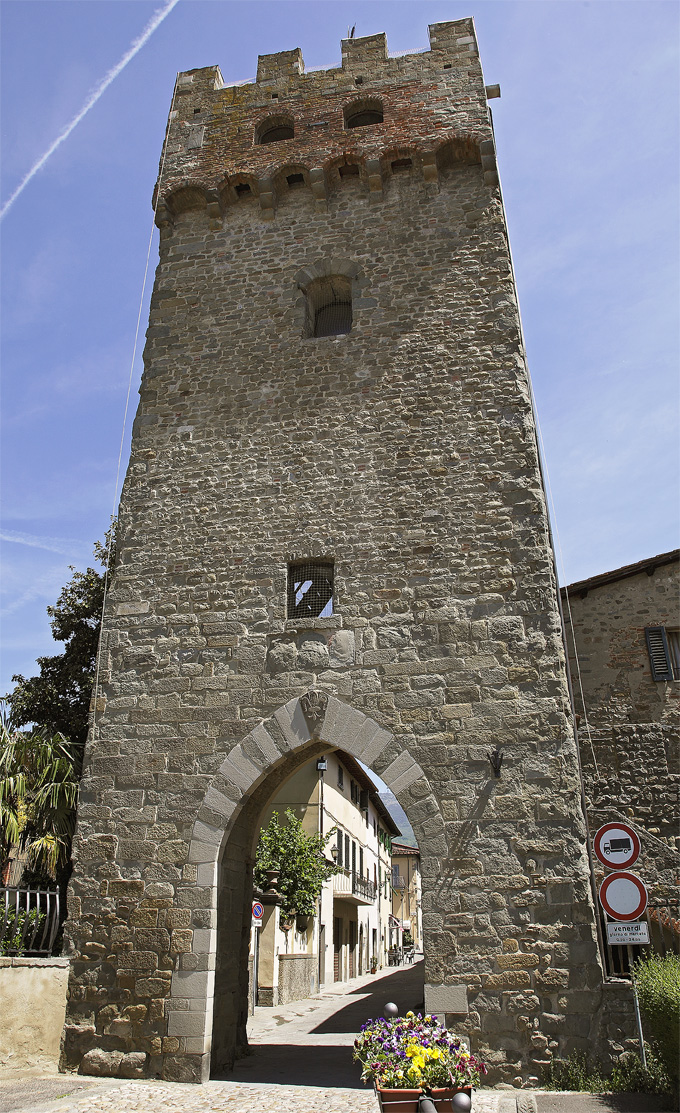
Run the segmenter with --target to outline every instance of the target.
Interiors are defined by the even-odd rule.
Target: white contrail
[[[31,169],[11,196],[0,210],[0,221],[29,182],[45,164],[54,151],[60,146],[99,99],[117,76],[145,44],[155,30],[180,0],[166,0],[165,6],[155,13],[138,38],[134,40],[130,48],[120,61],[111,69],[93,91],[83,107]]]

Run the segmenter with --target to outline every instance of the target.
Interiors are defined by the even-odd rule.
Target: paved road
[[[237,1063],[234,1071],[201,1087],[150,1081],[105,1080],[68,1075],[0,1077],[0,1113],[241,1113],[378,1113],[378,1104],[373,1091],[361,1085],[358,1067],[351,1060],[351,1045],[362,1022],[382,1014],[386,1001],[396,1001],[401,1011],[423,1007],[423,963],[400,968],[380,977],[369,976],[327,988],[314,998],[275,1009],[259,1007],[248,1025],[252,1054]],[[637,1095],[614,1095],[609,1098],[586,1095],[515,1091],[481,1090],[474,1095],[473,1113],[656,1113],[666,1107],[656,1099]]]

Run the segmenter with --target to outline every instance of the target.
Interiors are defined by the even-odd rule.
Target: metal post
[[[636,1017],[641,1056],[641,1060],[643,1069],[647,1070],[647,1061],[642,1026],[638,995],[634,976],[631,969],[631,982],[633,990],[635,1011]]]

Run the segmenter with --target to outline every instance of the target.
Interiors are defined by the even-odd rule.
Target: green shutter
[[[672,665],[665,628],[661,626],[645,627],[645,634],[652,676],[653,681],[673,681]]]

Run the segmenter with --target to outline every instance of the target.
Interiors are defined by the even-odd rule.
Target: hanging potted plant
[[[383,1113],[418,1113],[419,1096],[424,1093],[431,1097],[439,1113],[453,1113],[452,1095],[462,1091],[471,1098],[473,1086],[477,1085],[486,1068],[482,1061],[470,1053],[461,1039],[441,1025],[434,1017],[408,1012],[405,1017],[373,1020],[364,1025],[354,1044],[354,1059],[362,1064],[362,1080],[374,1082]]]

